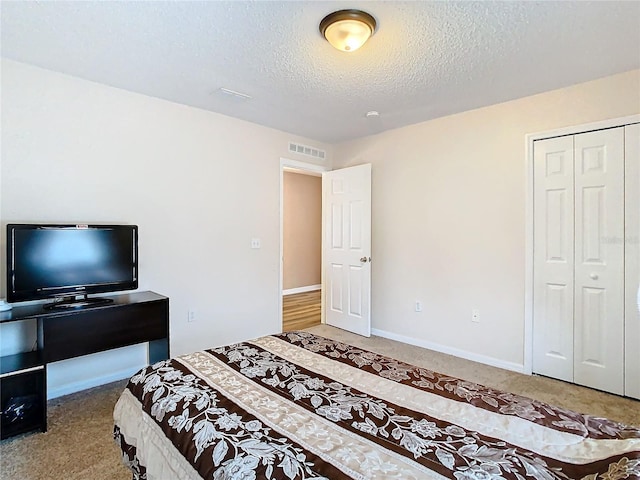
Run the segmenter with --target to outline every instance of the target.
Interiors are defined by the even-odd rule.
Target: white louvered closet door
[[[623,395],[624,388],[624,128],[612,129],[536,141],[534,148],[534,342],[533,371],[537,373]]]

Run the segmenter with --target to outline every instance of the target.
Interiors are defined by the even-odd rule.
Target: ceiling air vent
[[[289,142],[289,151],[295,153],[312,157],[318,159],[324,160],[326,157],[326,151],[322,150],[312,147],[291,142]]]

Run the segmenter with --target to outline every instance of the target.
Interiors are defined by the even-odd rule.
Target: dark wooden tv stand
[[[156,293],[147,291],[111,296],[112,303],[69,309],[44,309],[42,304],[22,306],[15,306],[12,310],[0,313],[0,323],[35,320],[37,324],[37,350],[8,356],[0,357],[0,398],[2,423],[0,433],[2,439],[32,430],[46,431],[46,367],[49,363],[131,345],[148,342],[148,364],[169,358],[169,299]],[[21,402],[25,405],[24,418],[16,420],[14,407],[19,406]]]

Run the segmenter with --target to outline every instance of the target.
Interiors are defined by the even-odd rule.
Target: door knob
[[[590,276],[591,279],[596,280],[599,278],[597,274],[595,273],[591,273]]]
[[[366,257],[361,257],[360,260],[360,262],[365,263],[368,261],[367,257],[365,256]]]

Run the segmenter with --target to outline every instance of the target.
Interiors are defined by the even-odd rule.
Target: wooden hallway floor
[[[321,321],[320,313],[321,297],[321,290],[283,296],[283,331],[288,331],[305,329],[313,326],[320,325]]]

